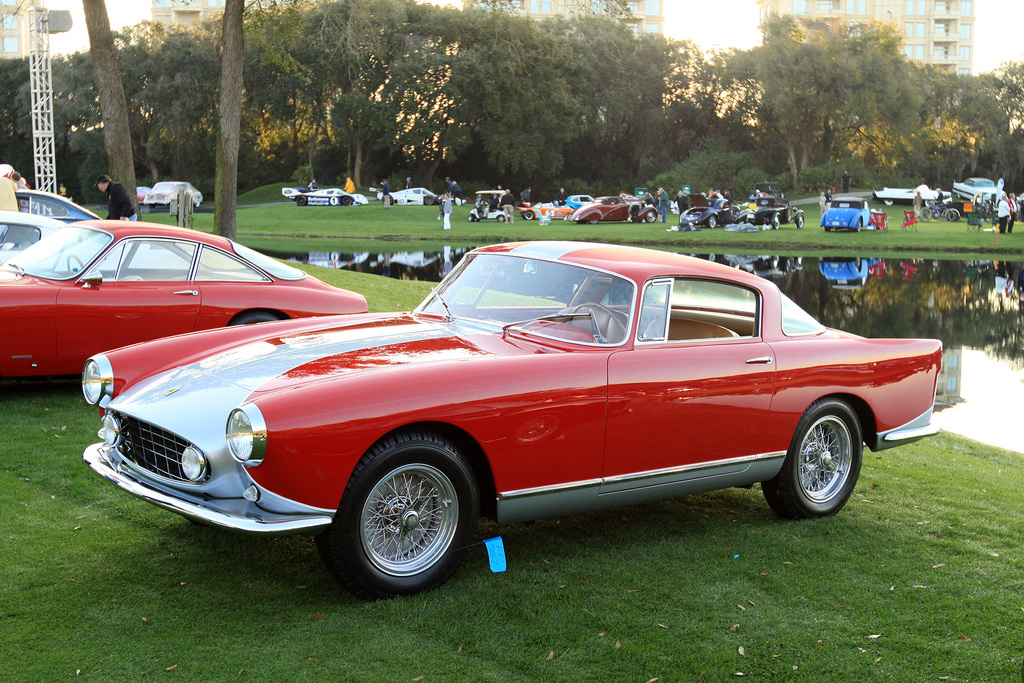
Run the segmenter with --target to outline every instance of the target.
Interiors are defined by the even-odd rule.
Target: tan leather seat
[[[669,334],[669,340],[676,340],[719,338],[738,337],[737,333],[725,327],[716,324],[690,319],[674,319],[670,321]]]

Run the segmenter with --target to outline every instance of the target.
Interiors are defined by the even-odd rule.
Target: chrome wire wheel
[[[808,429],[800,446],[799,467],[799,480],[801,488],[808,499],[814,503],[827,503],[843,491],[850,474],[853,460],[853,442],[849,429],[844,421],[837,416],[827,415],[819,419]]]
[[[408,464],[395,469],[380,479],[366,498],[361,511],[359,530],[361,544],[370,562],[380,571],[393,576],[409,576],[422,572],[444,557],[456,533],[459,515],[458,497],[452,481],[440,470],[426,464]]]

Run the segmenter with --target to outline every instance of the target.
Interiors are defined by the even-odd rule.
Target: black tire
[[[886,199],[882,202],[887,206],[893,206],[894,202],[894,200],[890,199]]]
[[[943,216],[947,222],[957,222],[960,218],[960,214],[958,210],[953,208],[949,208],[944,211]]]
[[[468,216],[467,220],[470,222],[477,222],[479,221],[479,217],[474,213],[470,213]]]
[[[250,311],[238,315],[228,323],[228,326],[236,326],[267,322],[278,321],[283,318],[269,311]]]
[[[771,223],[772,229],[777,230],[780,228],[780,218],[778,213],[772,214]]]
[[[803,229],[805,222],[805,217],[803,211],[797,213],[794,219],[794,223],[797,229]]]
[[[658,217],[658,213],[655,211],[647,211],[643,217],[643,221],[647,223],[654,223]]]
[[[863,220],[859,218],[856,227],[856,231],[860,233],[863,227]]]
[[[779,516],[790,519],[822,517],[834,514],[842,508],[854,490],[862,463],[863,447],[860,425],[856,415],[847,403],[837,399],[823,399],[810,406],[799,421],[781,470],[775,477],[762,483],[763,493],[769,505]]]
[[[431,590],[446,582],[459,568],[467,548],[474,541],[479,513],[479,498],[472,469],[454,444],[433,433],[415,431],[391,435],[378,442],[364,455],[354,469],[331,526],[316,536],[317,547],[325,565],[345,587],[362,599],[383,599]]]
[[[522,212],[522,218],[526,220],[535,220],[536,216],[535,212],[531,210],[527,210]]]
[[[341,204],[344,206],[350,206],[354,203],[354,199],[352,197],[346,196],[342,196],[341,199]]]
[[[831,231],[832,228],[829,226],[825,226],[824,229],[827,232]]]
[[[507,222],[504,214],[500,214],[502,215],[497,216],[496,220],[501,223]]]
[[[716,216],[712,215],[708,217],[707,224],[708,229],[714,229],[717,225]]]
[[[299,206],[305,206],[309,203],[308,202],[307,198],[303,196],[300,196],[296,198],[296,204]]]
[[[588,219],[586,222],[589,224],[594,225],[598,224],[600,221],[600,219],[594,218],[591,219]]]

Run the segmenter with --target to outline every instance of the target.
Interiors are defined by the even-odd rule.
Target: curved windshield
[[[474,254],[463,259],[459,266],[416,310],[441,316],[499,324],[508,330],[514,329],[541,336],[588,344],[619,344],[627,337],[635,289],[631,282],[615,275],[568,264],[504,254]]]
[[[93,228],[67,226],[34,244],[4,266],[37,277],[60,280],[73,278],[83,271],[85,267],[97,257],[114,238],[110,233]]]

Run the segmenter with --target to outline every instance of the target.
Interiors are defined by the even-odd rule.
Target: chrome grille
[[[152,424],[121,414],[115,414],[121,425],[121,440],[117,448],[122,456],[149,472],[180,482],[188,482],[180,466],[180,455],[185,448],[191,445],[189,442]]]

